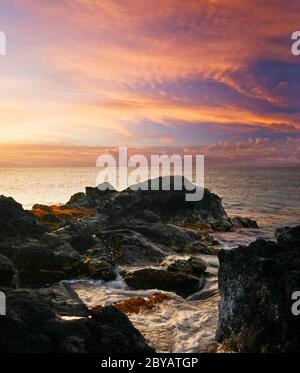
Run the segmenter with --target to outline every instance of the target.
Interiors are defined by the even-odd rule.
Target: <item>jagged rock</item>
[[[294,291],[300,291],[300,246],[282,246],[270,241],[258,240],[247,247],[242,246],[229,251],[222,250],[219,254],[220,267],[219,272],[219,284],[221,299],[219,310],[219,323],[217,333],[217,340],[230,350],[238,352],[297,352],[300,348],[300,328],[299,317],[294,316],[291,311],[293,301],[291,298]]]
[[[156,289],[168,291],[172,291],[184,297],[185,297],[199,290],[203,287],[205,282],[204,277],[198,278],[197,277],[178,272],[170,272],[162,269],[154,268],[145,268],[125,271],[124,275],[124,279],[128,286],[135,289]]]
[[[0,352],[5,353],[91,353],[127,353],[131,352],[142,353],[150,353],[155,352],[146,343],[143,337],[133,326],[127,317],[120,311],[113,307],[103,308],[99,310],[97,314],[93,313],[90,318],[88,310],[72,290],[64,284],[46,289],[32,290],[24,289],[9,291],[7,295],[7,315],[0,317]],[[68,320],[61,318],[65,316],[71,316],[76,318]]]
[[[166,256],[166,253],[157,245],[148,240],[141,234],[137,232],[133,231],[129,229],[117,229],[115,230],[103,231],[100,236],[104,243],[105,246],[111,247],[111,251],[113,251],[117,261],[121,264],[133,264],[157,262],[161,259]]]
[[[0,253],[9,258],[15,265],[19,273],[20,286],[37,288],[44,286],[48,286],[59,281],[69,279],[74,279],[82,277],[96,278],[106,280],[115,278],[115,274],[114,270],[116,262],[116,258],[111,253],[108,247],[99,252],[101,247],[99,243],[94,247],[88,250],[82,255],[71,246],[69,242],[63,239],[63,237],[54,233],[47,233],[39,239],[30,238],[8,241],[0,243]]]
[[[86,257],[83,262],[84,264],[84,269],[83,271],[85,275],[93,279],[101,279],[105,281],[115,280],[116,276],[115,267],[111,264],[104,260],[99,259],[94,257]]]
[[[179,227],[171,224],[155,223],[148,223],[140,221],[132,221],[127,223],[123,223],[122,226],[126,228],[139,233],[143,236],[149,241],[162,245],[169,248],[168,252],[176,250],[184,249],[189,243],[193,242],[198,239],[198,237],[195,231],[188,229]]]
[[[154,349],[147,345],[144,338],[137,329],[135,329],[133,325],[125,314],[120,311],[115,307],[109,306],[110,307],[100,308],[92,313],[92,318],[89,322],[89,329],[90,335],[87,342],[87,351],[93,353],[104,353],[108,354],[117,353],[136,353],[151,354],[155,352]]]
[[[24,236],[39,236],[45,232],[46,228],[39,224],[35,218],[34,215],[29,212],[24,210],[21,204],[17,203],[14,199],[10,197],[0,196],[0,237],[1,239],[9,237]]]
[[[85,257],[92,258],[96,258],[96,259],[105,261],[109,263],[113,266],[116,266],[118,260],[116,251],[109,245],[104,245],[100,243],[95,246],[87,251]]]
[[[80,209],[87,208],[91,207],[89,203],[88,199],[85,193],[81,192],[79,192],[72,196],[71,197],[69,201],[65,204],[65,207],[71,209]]]
[[[190,274],[197,276],[202,276],[206,270],[207,266],[205,262],[200,258],[191,256],[187,259],[179,258],[175,256],[170,256],[166,258],[161,262],[160,266],[168,271],[175,272],[180,272]]]
[[[20,285],[24,287],[35,287],[46,286],[65,279],[77,278],[82,273],[82,262],[81,257],[77,251],[71,248],[70,244],[64,243],[51,249],[46,245],[37,240],[31,240],[19,244],[17,249],[12,259],[19,271],[20,277]]]
[[[4,255],[0,254],[0,287],[7,288],[15,287],[18,283],[18,273],[16,268],[14,264],[6,257]]]
[[[212,246],[209,246],[200,241],[197,241],[193,243],[189,246],[188,247],[186,251],[188,253],[198,254],[211,255],[216,255],[219,253],[220,249]]]
[[[98,240],[92,235],[88,233],[81,233],[83,234],[78,234],[71,237],[69,241],[73,248],[82,254],[98,243]]]
[[[47,205],[39,204],[35,204],[32,208],[32,210],[41,210],[45,211],[49,213],[53,212],[52,211],[51,207],[50,207]]]
[[[286,245],[300,245],[300,225],[299,225],[292,228],[288,227],[280,228],[275,231],[275,236],[279,244]]]
[[[259,228],[257,223],[256,221],[249,218],[246,218],[237,216],[237,217],[230,218],[230,220],[234,227],[239,228],[252,228],[257,229]]]
[[[185,195],[190,191],[185,187],[181,190],[175,190],[174,187],[175,180],[183,180],[183,185],[187,184],[189,188],[194,186],[184,178],[177,176],[170,176],[170,190],[162,190],[162,183],[165,178],[159,178],[155,180],[158,182],[158,190],[131,190],[130,188],[121,192],[107,189],[102,191],[97,188],[86,187],[85,198],[82,194],[73,196],[68,204],[72,202],[77,203],[81,206],[81,199],[84,199],[84,207],[94,208],[103,213],[104,211],[109,217],[110,221],[117,219],[118,221],[123,218],[136,217],[145,221],[156,221],[160,220],[171,223],[182,223],[190,221],[201,220],[205,222],[211,222],[222,221],[227,222],[231,225],[219,197],[208,190],[204,188],[203,195],[203,199],[199,201],[186,202]],[[149,180],[132,187],[136,189],[143,188],[144,183],[150,185],[151,181]]]

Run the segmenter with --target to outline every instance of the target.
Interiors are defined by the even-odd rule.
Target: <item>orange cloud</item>
[[[154,145],[158,142],[166,145],[181,142],[184,147],[188,138],[177,135],[175,127],[189,125],[202,127],[204,133],[210,124],[225,127],[230,141],[234,128],[258,128],[290,133],[298,132],[300,125],[299,111],[291,106],[290,85],[284,81],[280,84],[266,84],[266,77],[255,74],[255,65],[264,59],[282,63],[296,63],[290,52],[289,40],[291,32],[298,28],[299,5],[293,3],[288,6],[282,1],[252,2],[207,0],[201,1],[159,0],[71,0],[33,1],[11,0],[6,6],[11,18],[0,15],[0,20],[8,26],[8,40],[14,43],[5,59],[0,60],[0,82],[2,89],[0,93],[0,144],[39,144],[65,146],[111,146],[121,145],[140,146],[143,141],[142,131],[146,122],[150,132],[145,135]],[[151,133],[151,122],[159,123],[163,129],[158,133]],[[51,163],[52,155],[38,147],[41,152]],[[4,158],[13,158],[6,147],[2,154]],[[33,158],[36,151],[27,159],[30,164],[41,161]],[[84,158],[78,163],[86,163],[85,154],[79,155]],[[287,39],[286,44],[282,42],[282,37]],[[199,80],[203,86],[197,87]]]

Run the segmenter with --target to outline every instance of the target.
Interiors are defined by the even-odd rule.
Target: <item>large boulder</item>
[[[21,204],[17,203],[13,198],[0,195],[0,238],[4,239],[8,237],[25,236],[39,236],[45,232],[46,228],[39,224],[33,214],[29,212],[24,210]]]
[[[120,192],[116,191],[107,183],[104,184],[108,187],[105,191],[103,185],[95,188],[87,187],[85,194],[81,193],[75,194],[65,206],[69,208],[89,208],[98,209],[99,212],[108,214],[111,218],[118,217],[118,219],[123,217],[134,216],[138,217],[145,221],[157,221],[161,219],[166,222],[177,223],[182,223],[186,221],[202,220],[206,221],[223,220],[227,220],[227,214],[222,206],[220,198],[206,189],[201,189],[192,184],[186,179],[180,176],[170,176],[170,190],[163,190],[162,184],[169,178],[165,177],[161,177],[154,180],[158,186],[157,190],[151,190],[151,180],[138,184]],[[193,192],[198,188],[203,194],[203,198],[199,201],[186,201],[186,194],[190,192],[189,188],[194,188]],[[181,190],[176,190],[175,185],[177,181],[182,183],[183,187]]]
[[[119,219],[125,216],[133,216],[137,214],[142,214],[142,211],[147,211],[149,216],[149,211],[159,217],[166,222],[181,223],[197,219],[208,221],[219,220],[227,220],[227,214],[222,206],[220,198],[206,189],[203,190],[203,198],[199,201],[186,201],[186,194],[190,191],[184,186],[188,184],[188,188],[195,187],[189,181],[179,176],[170,176],[170,190],[163,190],[162,185],[167,177],[155,179],[158,185],[157,190],[151,190],[151,180],[141,183],[121,192],[111,191],[101,191],[97,188],[87,188],[86,193],[88,198],[94,205],[106,210],[110,215],[117,214]],[[176,190],[174,182],[180,179],[184,187],[180,190]]]
[[[298,352],[300,348],[300,319],[292,314],[291,309],[293,303],[292,294],[300,289],[300,246],[283,246],[270,241],[259,240],[246,247],[242,246],[229,251],[222,250],[219,254],[220,267],[219,272],[219,284],[221,299],[219,307],[219,323],[216,335],[219,342],[229,350],[239,352]]]
[[[89,315],[89,311],[72,290],[67,285],[61,284],[51,288],[34,290],[22,289],[7,292],[7,316],[0,316],[0,352],[5,353],[88,353],[127,353],[131,352],[140,353],[152,353],[153,349],[148,346],[142,336],[133,326],[125,314],[113,307],[102,308],[96,313]]]
[[[275,236],[279,244],[286,245],[300,245],[300,225],[293,227],[288,227],[280,228],[275,231]]]
[[[143,268],[139,269],[134,269],[125,271],[124,275],[124,279],[128,286],[134,289],[156,289],[175,292],[177,294],[183,297],[186,297],[199,290],[203,287],[205,282],[204,277],[199,278],[197,277],[179,272],[172,272],[168,271],[158,268]]]
[[[154,349],[147,345],[144,338],[136,328],[133,325],[126,315],[115,307],[109,306],[104,308],[100,307],[92,311],[92,319],[88,320],[89,332],[89,337],[86,346],[87,352],[94,353],[103,353],[107,354],[118,353],[136,353],[151,354],[155,352]]]

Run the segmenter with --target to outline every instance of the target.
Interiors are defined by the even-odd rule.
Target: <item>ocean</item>
[[[258,221],[259,225],[265,229],[273,229],[280,226],[297,224],[300,217],[300,168],[205,168],[205,186],[222,198],[225,209],[231,215],[248,216]],[[67,202],[73,194],[84,191],[86,186],[96,186],[97,168],[0,168],[0,194],[13,197],[17,201],[22,204],[25,209],[30,209],[35,203],[48,204],[58,204]]]

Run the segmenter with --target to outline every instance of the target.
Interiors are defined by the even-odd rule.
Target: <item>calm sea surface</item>
[[[248,216],[257,220],[264,232],[273,231],[276,227],[300,223],[300,168],[259,168],[223,169],[211,168],[205,170],[205,186],[222,197],[224,206],[230,215]],[[86,186],[95,186],[97,173],[96,168],[0,168],[0,194],[13,197],[26,208],[31,208],[34,203],[50,204],[63,203],[68,201],[71,195],[77,192],[84,191]]]

